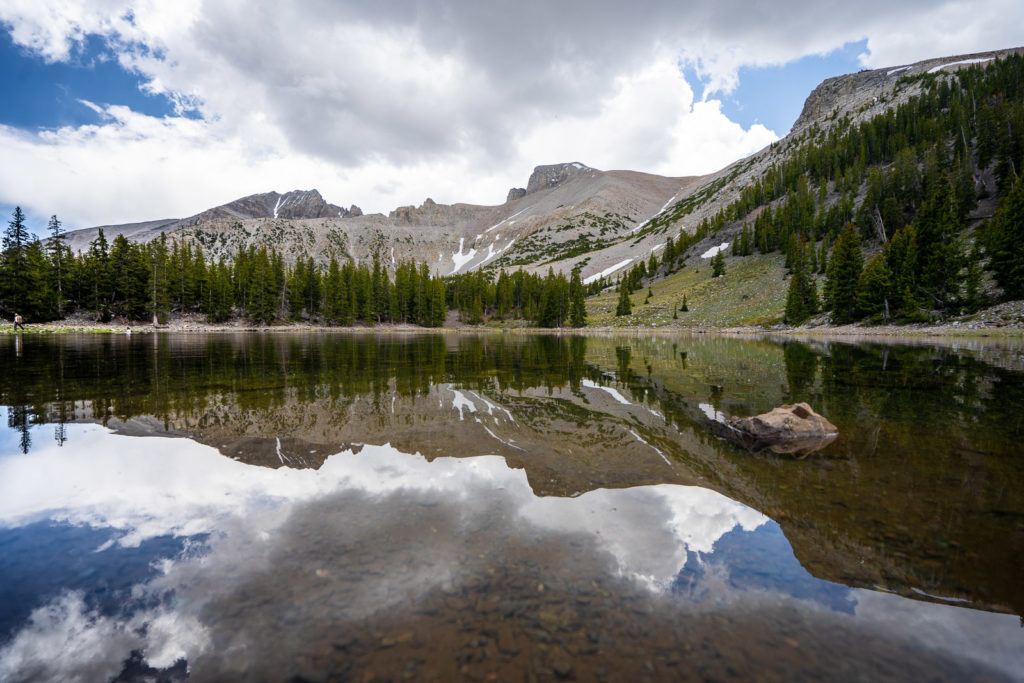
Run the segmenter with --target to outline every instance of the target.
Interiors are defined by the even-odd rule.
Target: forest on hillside
[[[903,78],[898,87],[920,82],[921,92],[886,112],[856,124],[844,118],[825,131],[817,126],[784,143],[785,158],[741,191],[737,199],[698,225],[694,233],[668,240],[662,259],[641,260],[619,278],[619,315],[629,315],[629,295],[651,281],[677,271],[690,244],[729,229],[733,257],[783,252],[789,277],[785,321],[796,325],[824,310],[836,325],[859,320],[919,322],[973,311],[999,300],[1024,298],[1024,182],[1020,176],[1024,156],[1024,56],[1013,55],[982,66]],[[714,275],[723,272],[720,254],[712,264]],[[985,287],[986,270],[999,289]],[[990,216],[978,211],[980,203],[993,208]]]
[[[377,253],[369,264],[333,260],[323,268],[311,256],[287,266],[278,251],[264,247],[241,250],[231,259],[208,260],[201,249],[162,237],[145,244],[131,242],[120,234],[110,244],[101,230],[83,254],[75,254],[68,248],[60,221],[55,216],[50,219],[48,240],[33,238],[26,229],[24,213],[16,207],[4,235],[0,277],[0,311],[8,320],[18,313],[31,322],[45,322],[81,313],[103,323],[113,320],[166,322],[170,314],[203,314],[213,324],[241,316],[259,325],[299,320],[329,325],[413,324],[431,328],[444,325],[448,311],[458,310],[461,322],[478,325],[487,319],[522,320],[541,327],[584,326],[586,319],[584,292],[578,270],[569,277],[549,271],[546,276],[501,272],[496,280],[488,274],[475,273],[444,277],[431,275],[426,264],[403,262],[386,269]]]

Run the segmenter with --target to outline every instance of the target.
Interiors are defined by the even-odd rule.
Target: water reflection
[[[678,646],[687,635],[678,618],[728,613],[733,628],[742,634],[782,600],[801,632],[803,656],[831,646],[807,627],[818,621],[884,633],[897,611],[901,628],[894,652],[927,671],[938,651],[964,651],[978,662],[1014,673],[1021,640],[1013,618],[917,602],[908,611],[903,598],[863,599],[867,592],[815,579],[800,567],[778,526],[758,512],[705,488],[669,485],[591,491],[574,498],[536,497],[523,474],[495,456],[427,459],[382,445],[328,457],[318,470],[268,469],[224,458],[213,449],[185,440],[135,438],[112,434],[100,426],[72,426],[75,451],[47,443],[28,456],[10,456],[0,461],[3,485],[0,521],[8,529],[49,522],[91,537],[98,528],[115,532],[92,550],[99,566],[107,555],[172,537],[188,539],[187,547],[169,553],[166,545],[150,545],[152,574],[121,593],[122,609],[102,608],[103,590],[70,587],[34,611],[0,654],[6,678],[115,677],[135,650],[148,667],[166,668],[183,659],[199,678],[292,674],[290,646],[332,667],[352,664],[331,645],[339,628],[360,644],[354,660],[372,659],[379,649],[422,650],[440,633],[460,642],[466,627],[486,633],[490,616],[507,610],[518,629],[541,628],[569,654],[583,647],[575,634],[596,628],[606,640],[621,637],[641,622],[656,617],[672,635],[654,643],[652,653]],[[628,607],[627,616],[593,624],[584,613]],[[820,652],[806,670],[824,671]],[[431,628],[416,630],[425,615]],[[571,663],[582,672],[587,658]]]
[[[905,678],[1020,677],[1024,633],[1018,625],[1021,529],[1020,465],[1007,412],[1019,406],[1019,371],[1011,352],[964,354],[936,348],[815,347],[729,340],[641,340],[424,336],[409,338],[245,338],[33,341],[0,360],[0,391],[10,428],[0,436],[0,670],[0,680],[142,678],[158,669],[171,678],[377,676],[624,677],[835,677]],[[751,414],[791,400],[808,400],[839,425],[842,438],[808,461],[749,454],[713,437],[705,413]]]

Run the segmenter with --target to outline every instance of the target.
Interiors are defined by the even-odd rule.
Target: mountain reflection
[[[404,645],[426,647],[430,633],[444,632],[450,619],[472,604],[487,618],[486,602],[536,601],[531,619],[556,633],[589,625],[611,638],[643,615],[673,624],[687,614],[699,621],[709,609],[734,611],[735,627],[745,631],[784,595],[793,598],[786,619],[835,622],[840,627],[881,628],[889,614],[886,603],[860,611],[861,591],[817,580],[801,570],[777,526],[759,512],[703,487],[667,485],[595,490],[573,498],[536,497],[523,473],[494,456],[426,459],[382,445],[328,456],[319,469],[265,468],[227,459],[211,448],[187,440],[116,435],[97,425],[69,427],[75,451],[50,443],[0,461],[0,524],[9,529],[47,522],[79,529],[113,531],[93,555],[146,547],[152,555],[152,573],[122,592],[122,609],[103,609],[103,592],[69,587],[35,609],[0,652],[0,672],[7,677],[66,678],[84,670],[105,678],[118,675],[134,650],[147,667],[172,670],[182,660],[202,679],[292,673],[290,659],[276,657],[283,636],[301,653],[324,639],[318,629],[345,633],[380,627],[382,643],[405,637]],[[908,616],[916,625],[901,647],[912,653],[934,646],[972,652],[972,657],[1011,672],[1020,635],[1010,617],[917,602]],[[615,607],[633,615],[592,624],[586,614]],[[193,539],[178,550],[152,541],[169,537]],[[373,657],[380,644],[363,642],[359,657]],[[61,644],[40,660],[38,642]],[[889,597],[905,611],[903,598]]]
[[[373,670],[412,677],[429,670],[450,678],[483,661],[555,675],[570,660],[577,678],[595,678],[614,652],[612,677],[675,676],[688,651],[712,650],[710,678],[779,655],[780,632],[796,644],[778,660],[777,678],[826,676],[854,637],[868,654],[850,675],[958,678],[967,659],[972,677],[1020,675],[1024,600],[1018,572],[1024,551],[1024,464],[1019,457],[1016,415],[1024,401],[1020,350],[996,345],[973,348],[785,343],[731,339],[492,335],[269,335],[30,337],[0,357],[0,398],[8,427],[0,438],[0,679],[192,677],[211,680],[261,675],[275,679]],[[747,452],[714,437],[708,416],[753,414],[792,401],[808,401],[840,427],[840,438],[806,460]],[[641,632],[653,656],[649,662],[627,650]],[[938,651],[960,653],[940,665]]]

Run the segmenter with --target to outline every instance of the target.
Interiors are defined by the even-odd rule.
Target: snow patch
[[[648,446],[654,450],[667,464],[671,465],[670,462],[662,451],[645,440],[638,434],[633,429],[629,429],[630,433],[633,435],[636,440],[643,444]]]
[[[887,72],[887,76],[891,76],[892,75],[906,70],[912,67],[908,66],[902,66],[904,67],[900,67],[892,69]]]
[[[462,392],[453,389],[454,396],[452,405],[453,409],[458,410],[460,415],[460,421],[464,420],[463,413],[463,408],[467,409],[471,414],[476,412],[476,405],[466,397]]]
[[[504,219],[495,224],[486,230],[485,234],[490,232],[494,230],[507,221],[521,214],[531,207],[527,207]]]
[[[589,284],[609,275],[624,267],[633,261],[633,258],[628,258],[599,272],[583,279],[583,284]]]
[[[609,394],[619,403],[625,405],[633,405],[615,388],[599,385],[588,379],[584,379],[580,382],[584,387],[603,391]]]
[[[711,248],[704,252],[701,256],[701,258],[711,258],[717,255],[718,253],[723,252],[729,248],[730,244],[729,242],[724,242],[717,246]]]
[[[700,403],[698,407],[709,419],[721,423],[726,423],[726,415],[720,411],[716,411],[712,405],[705,403]]]
[[[984,63],[992,60],[992,58],[976,58],[972,59],[968,59],[951,62],[943,64],[931,68],[926,72],[930,74],[935,73],[947,67],[959,65],[974,64]]]
[[[452,259],[454,266],[453,270],[448,274],[453,275],[459,272],[460,269],[473,259],[477,252],[476,248],[472,248],[463,254],[464,238],[460,238],[458,252],[454,252],[452,255]]]
[[[273,210],[273,218],[277,219],[282,202],[283,196],[279,196]]]
[[[498,436],[490,429],[486,425],[480,424],[483,428],[491,437],[509,447],[514,448],[520,451],[525,450],[520,447],[510,442],[503,439]]]

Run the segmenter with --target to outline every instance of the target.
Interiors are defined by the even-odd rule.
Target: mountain
[[[522,268],[534,271],[581,269],[585,281],[615,276],[664,248],[670,237],[678,242],[685,235],[687,262],[696,263],[717,246],[731,244],[765,207],[780,205],[782,196],[747,207],[736,202],[797,155],[835,130],[847,130],[896,109],[921,94],[935,82],[970,67],[990,64],[993,59],[1022,52],[1017,49],[933,59],[827,79],[811,92],[793,129],[781,140],[714,173],[699,177],[668,177],[629,171],[602,171],[577,162],[537,166],[524,187],[511,188],[500,205],[440,204],[428,198],[418,206],[402,206],[384,214],[362,215],[357,206],[344,209],[328,202],[315,190],[252,195],[186,218],[104,227],[108,235],[123,234],[132,240],[147,241],[162,233],[200,245],[208,255],[229,257],[242,247],[271,245],[282,252],[287,263],[310,255],[324,263],[332,257],[365,261],[377,252],[388,265],[410,258],[428,263],[434,273],[453,274],[484,268]],[[821,209],[833,208],[849,196],[859,206],[864,192],[864,179],[854,193],[827,190]],[[71,247],[81,251],[97,233],[95,228],[71,232]],[[991,169],[978,174],[978,183],[992,185]]]
[[[121,234],[133,241],[148,242],[163,233],[171,233],[181,228],[215,221],[232,220],[247,220],[263,218],[284,219],[304,219],[361,216],[362,210],[354,205],[347,209],[328,203],[316,189],[308,190],[294,190],[283,194],[272,192],[250,195],[204,211],[185,219],[165,219],[128,224],[99,226],[68,232],[68,244],[76,252],[84,251],[102,228],[108,241]]]
[[[357,216],[362,215],[362,211],[354,205],[347,209],[328,203],[316,189],[304,191],[296,190],[282,194],[273,192],[251,195],[205,211],[182,221],[182,225],[194,225],[215,220],[226,219],[244,220],[261,218],[302,219]]]
[[[427,262],[435,273],[448,274],[493,266],[544,268],[571,255],[627,240],[634,225],[657,210],[696,179],[672,178],[629,171],[601,171],[577,162],[539,166],[532,173],[525,189],[513,189],[501,205],[439,204],[428,198],[418,206],[401,206],[384,215],[364,215],[355,205],[346,210],[325,201],[318,191],[254,194],[186,218],[102,227],[109,239],[119,233],[135,241],[149,241],[161,233],[202,246],[209,257],[230,256],[246,246],[274,245],[290,263],[309,254],[324,262],[333,257],[366,261],[378,252],[389,265],[409,258]],[[69,243],[75,251],[83,251],[96,236],[98,227],[69,232]]]

